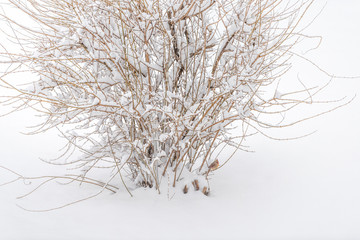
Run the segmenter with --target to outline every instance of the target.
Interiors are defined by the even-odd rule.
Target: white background
[[[62,187],[54,185],[38,192],[26,199],[16,201],[16,197],[33,188],[20,182],[0,187],[0,239],[176,239],[346,239],[360,239],[360,127],[360,95],[352,103],[333,112],[300,124],[293,128],[276,132],[278,137],[290,137],[317,130],[314,135],[293,141],[273,141],[260,136],[253,137],[247,142],[256,153],[238,152],[231,161],[212,178],[212,194],[208,198],[198,194],[177,196],[169,202],[165,196],[157,196],[153,191],[145,192],[135,192],[135,198],[129,198],[123,190],[113,195],[106,193],[96,198],[52,212],[36,213],[21,210],[16,204],[31,209],[43,209],[47,207],[54,207],[96,192],[96,188],[85,186]],[[306,55],[329,73],[344,76],[353,76],[360,75],[360,2],[356,0],[339,1],[335,0],[329,1],[317,0],[310,14],[315,14],[326,4],[324,10],[307,31],[310,34],[323,36],[322,46]],[[19,133],[36,120],[31,112],[23,112],[0,118],[0,164],[28,176],[45,175],[49,173],[62,173],[59,169],[41,163],[37,157],[55,157],[61,142],[54,132],[36,136],[26,136]],[[334,99],[346,96],[353,97],[360,90],[360,79],[335,79],[322,96],[325,99]],[[309,83],[319,81],[326,82],[330,78],[307,62],[294,59],[296,66],[288,78],[299,76]],[[296,117],[308,113],[326,110],[336,105],[319,105],[307,112],[305,107],[300,109],[292,115]],[[15,177],[0,169],[0,183]]]

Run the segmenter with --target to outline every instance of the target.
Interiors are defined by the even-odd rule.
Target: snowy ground
[[[360,143],[360,97],[358,96],[351,104],[331,113],[301,124],[294,128],[276,132],[277,136],[288,137],[318,129],[317,133],[305,138],[293,141],[275,141],[259,136],[250,139],[248,143],[257,152],[253,153],[238,152],[229,164],[217,172],[212,181],[212,195],[206,198],[200,194],[180,195],[169,201],[165,195],[159,196],[152,192],[135,192],[135,198],[130,198],[123,190],[116,194],[105,193],[93,199],[55,211],[39,213],[35,213],[22,210],[16,204],[31,209],[43,209],[49,207],[54,207],[96,192],[96,188],[85,186],[62,187],[56,185],[51,189],[44,189],[26,199],[14,201],[18,197],[31,188],[20,182],[0,187],[0,239],[78,239],[196,239],[278,239],[360,239],[360,154],[358,150]],[[323,43],[319,49],[306,55],[332,74],[351,76],[360,75],[360,27],[360,2],[356,0],[339,1],[329,0],[323,12],[308,30],[309,33],[323,36]],[[59,169],[48,166],[38,161],[38,157],[54,156],[59,146],[59,141],[55,133],[38,136],[25,136],[19,133],[35,120],[29,111],[0,118],[0,165],[5,166],[29,176],[59,173]],[[323,96],[328,99],[334,99],[346,95],[351,97],[360,92],[360,79],[335,79]],[[309,82],[321,79],[326,82],[329,78],[307,63],[300,61],[298,66],[289,77],[298,74]],[[14,177],[0,169],[0,183]],[[315,10],[320,9],[327,1],[319,0],[315,2]],[[329,106],[323,105],[316,107],[316,111],[326,110]],[[291,117],[301,116],[303,108]]]

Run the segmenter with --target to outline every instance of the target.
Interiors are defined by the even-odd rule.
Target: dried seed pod
[[[203,194],[207,196],[208,196],[209,192],[207,187],[205,185],[202,191]]]
[[[152,158],[152,156],[154,152],[154,148],[152,144],[151,143],[146,147],[145,154],[148,158]]]
[[[216,160],[209,165],[209,171],[213,171],[216,170],[219,166],[219,162],[217,158]]]
[[[188,193],[188,188],[186,184],[183,189],[183,193],[186,194]]]
[[[198,180],[197,179],[192,182],[192,183],[196,192],[197,191],[200,189]]]

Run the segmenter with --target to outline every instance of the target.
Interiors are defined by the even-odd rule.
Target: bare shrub
[[[260,132],[263,127],[284,127],[260,120],[259,116],[265,114],[281,114],[308,100],[315,92],[306,89],[290,93],[279,93],[276,87],[283,74],[291,68],[289,60],[293,55],[291,50],[303,36],[297,26],[313,1],[253,0],[117,0],[8,0],[11,5],[25,13],[36,23],[36,27],[21,25],[15,19],[1,14],[13,31],[10,36],[19,48],[19,52],[12,53],[3,48],[1,56],[10,66],[1,78],[2,86],[17,91],[4,102],[14,104],[16,110],[30,107],[43,114],[44,120],[33,133],[40,133],[55,127],[67,141],[64,154],[50,163],[68,165],[73,169],[82,170],[72,178],[95,182],[87,176],[101,167],[111,170],[109,180],[118,175],[125,187],[132,182],[134,186],[153,187],[160,193],[162,181],[166,186],[169,178],[172,186],[180,185],[185,193],[192,187],[208,194],[207,178],[209,174],[227,161],[217,157],[224,147],[237,150],[243,148],[243,140],[250,134],[249,129]],[[37,80],[30,83],[25,87],[16,85],[6,79],[6,75],[26,71],[37,76]],[[83,153],[80,159],[68,158],[75,149]],[[242,134],[231,136],[231,129],[235,126],[242,128]],[[304,98],[298,98],[299,91],[311,95]]]

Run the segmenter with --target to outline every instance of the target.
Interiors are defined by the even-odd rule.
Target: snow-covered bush
[[[26,13],[37,24],[29,27],[18,23],[12,18],[2,15],[14,30],[10,34],[21,49],[20,53],[11,53],[3,49],[0,55],[12,63],[6,74],[30,70],[38,79],[25,87],[15,85],[7,80],[5,75],[1,76],[2,85],[18,92],[9,100],[18,103],[18,109],[30,107],[35,109],[46,118],[35,132],[42,132],[56,127],[67,141],[66,152],[55,164],[65,164],[82,171],[77,174],[80,180],[99,168],[107,168],[111,170],[109,181],[118,176],[127,189],[130,181],[135,186],[152,187],[160,192],[162,184],[178,186],[185,192],[190,188],[201,189],[206,195],[209,190],[207,180],[209,173],[228,161],[217,157],[223,148],[242,149],[244,138],[250,134],[249,129],[261,132],[261,128],[274,126],[259,119],[260,115],[268,113],[270,108],[281,114],[301,102],[287,95],[286,99],[276,89],[276,83],[290,67],[288,61],[292,54],[291,49],[302,36],[296,28],[311,2],[272,0],[92,0],[8,0],[12,5]],[[83,153],[81,158],[71,159],[64,155],[72,153],[75,148]],[[235,136],[229,131],[236,126],[242,128],[242,134]]]

